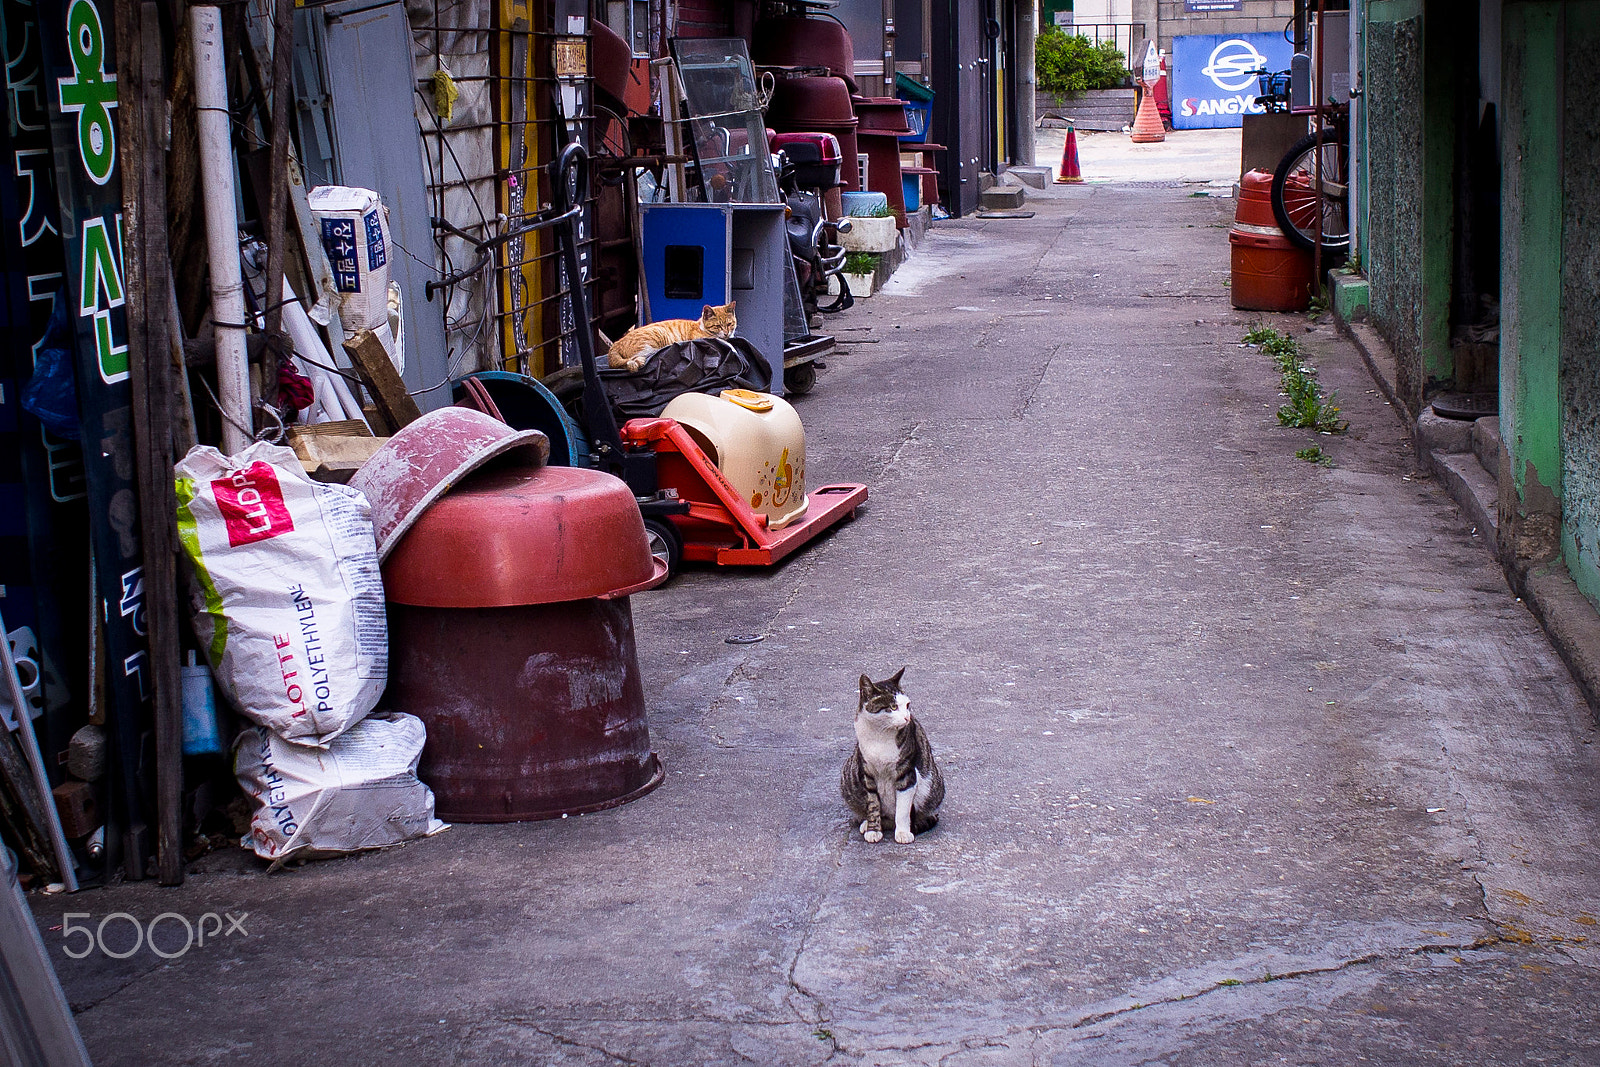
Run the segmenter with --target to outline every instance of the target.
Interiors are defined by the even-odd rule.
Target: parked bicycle
[[[1278,164],[1271,184],[1271,203],[1276,221],[1292,244],[1309,251],[1316,248],[1319,236],[1324,254],[1348,252],[1350,241],[1349,206],[1349,105],[1331,105],[1323,109],[1322,124],[1293,145]]]

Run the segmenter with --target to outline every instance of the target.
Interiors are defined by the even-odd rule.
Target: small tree
[[[1117,88],[1126,84],[1129,78],[1125,55],[1110,41],[1094,42],[1082,35],[1070,35],[1055,27],[1051,27],[1038,34],[1036,41],[1036,74],[1038,87],[1042,90],[1060,96],[1080,93],[1089,90]]]

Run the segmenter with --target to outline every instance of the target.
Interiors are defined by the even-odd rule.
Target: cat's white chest
[[[878,731],[866,730],[857,730],[858,745],[864,765],[876,778],[886,771],[891,777],[897,766],[899,757],[899,747],[893,734],[886,735]]]

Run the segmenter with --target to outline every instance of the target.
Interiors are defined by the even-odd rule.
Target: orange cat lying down
[[[733,336],[737,327],[734,301],[725,305],[704,307],[699,319],[668,319],[632,328],[612,345],[607,353],[609,367],[624,368],[631,372],[637,372],[656,349],[683,341],[712,337],[725,338]]]

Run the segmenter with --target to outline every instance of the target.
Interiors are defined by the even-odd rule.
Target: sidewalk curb
[[[1508,568],[1508,579],[1546,631],[1589,703],[1591,711],[1600,723],[1600,615],[1578,588],[1559,559],[1542,563],[1525,564],[1517,571]]]
[[[1394,386],[1396,359],[1376,329],[1364,322],[1350,322],[1336,316],[1340,331],[1355,345],[1373,378],[1404,427],[1420,465],[1438,480],[1482,536],[1491,556],[1499,562],[1509,589],[1520,598],[1543,628],[1587,700],[1592,714],[1600,723],[1600,614],[1573,581],[1560,560],[1507,560],[1500,549],[1498,525],[1498,488],[1473,453],[1428,449],[1427,436],[1402,402]]]

